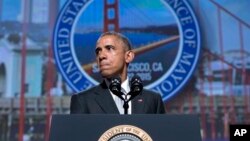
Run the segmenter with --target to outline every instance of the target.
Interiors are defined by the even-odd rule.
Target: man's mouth
[[[100,69],[105,69],[109,67],[109,64],[100,64]]]

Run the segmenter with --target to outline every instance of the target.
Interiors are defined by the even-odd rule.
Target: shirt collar
[[[121,84],[121,88],[125,90],[125,91],[127,94],[130,90],[129,81],[128,76],[125,81]]]

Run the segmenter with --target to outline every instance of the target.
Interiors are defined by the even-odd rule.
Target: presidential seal
[[[156,9],[148,13],[148,9],[151,9],[150,5],[146,5],[140,1],[135,1],[146,10],[136,7],[131,9],[141,9],[137,11],[133,10],[130,16],[123,15],[127,12],[128,4],[123,7],[124,3],[119,3],[120,15],[120,31],[130,39],[133,45],[137,58],[128,66],[128,76],[132,77],[136,75],[140,76],[146,89],[150,89],[161,94],[164,101],[168,100],[179,92],[185,85],[191,77],[197,64],[200,52],[200,33],[198,23],[191,7],[186,0],[160,0],[151,2],[155,4]],[[102,78],[99,74],[99,70],[95,61],[95,56],[94,52],[95,42],[103,31],[104,18],[103,14],[104,5],[104,1],[86,0],[68,0],[65,3],[58,16],[54,30],[53,43],[53,50],[57,66],[64,79],[67,83],[75,92],[79,92],[85,90],[98,84]],[[126,19],[138,14],[140,12],[145,12],[146,18],[150,16],[156,19],[151,20],[155,25],[148,24],[141,19],[140,24],[133,27],[132,20]],[[112,9],[108,15],[112,17],[114,13]],[[98,12],[92,12],[98,9]],[[97,15],[92,15],[94,13]]]
[[[143,130],[135,126],[129,125],[121,125],[113,127],[112,128],[107,130],[106,132],[102,134],[98,141],[153,141],[151,137]]]

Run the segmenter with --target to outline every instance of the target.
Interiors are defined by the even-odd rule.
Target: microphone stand
[[[131,99],[132,98],[128,99],[127,100],[127,95],[129,95],[129,92],[126,96],[123,92],[119,91],[121,92],[113,93],[120,98],[122,101],[123,99],[124,104],[123,105],[124,110],[124,114],[128,114],[128,110],[129,106],[128,103]],[[125,99],[123,96],[121,95],[125,95]]]
[[[135,96],[137,96],[140,92],[139,93],[133,92],[133,94],[132,94],[131,90],[126,96],[123,92],[120,93],[123,95],[125,95],[125,98],[122,97],[122,99],[124,102],[123,106],[124,110],[124,114],[128,114],[128,109],[129,107],[128,102],[132,100]],[[127,97],[129,94],[130,96],[130,97],[128,100]]]
[[[127,95],[123,94],[125,95],[125,99],[123,99],[124,103],[123,105],[124,111],[125,116],[127,113],[128,115],[128,110],[129,106],[128,103],[130,99],[128,101],[127,97],[128,93]]]
[[[127,115],[128,113],[128,107],[129,109],[128,101],[124,101],[124,105],[123,106],[124,110],[124,114]]]

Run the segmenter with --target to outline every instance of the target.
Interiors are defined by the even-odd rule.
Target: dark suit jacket
[[[111,94],[110,93],[108,88],[104,82],[103,83],[88,90],[74,95],[71,97],[70,112],[72,114],[119,114],[119,112]],[[165,113],[165,108],[162,100],[160,95],[151,91],[147,90],[144,89],[141,94],[135,97],[132,101],[132,114],[161,114]]]

